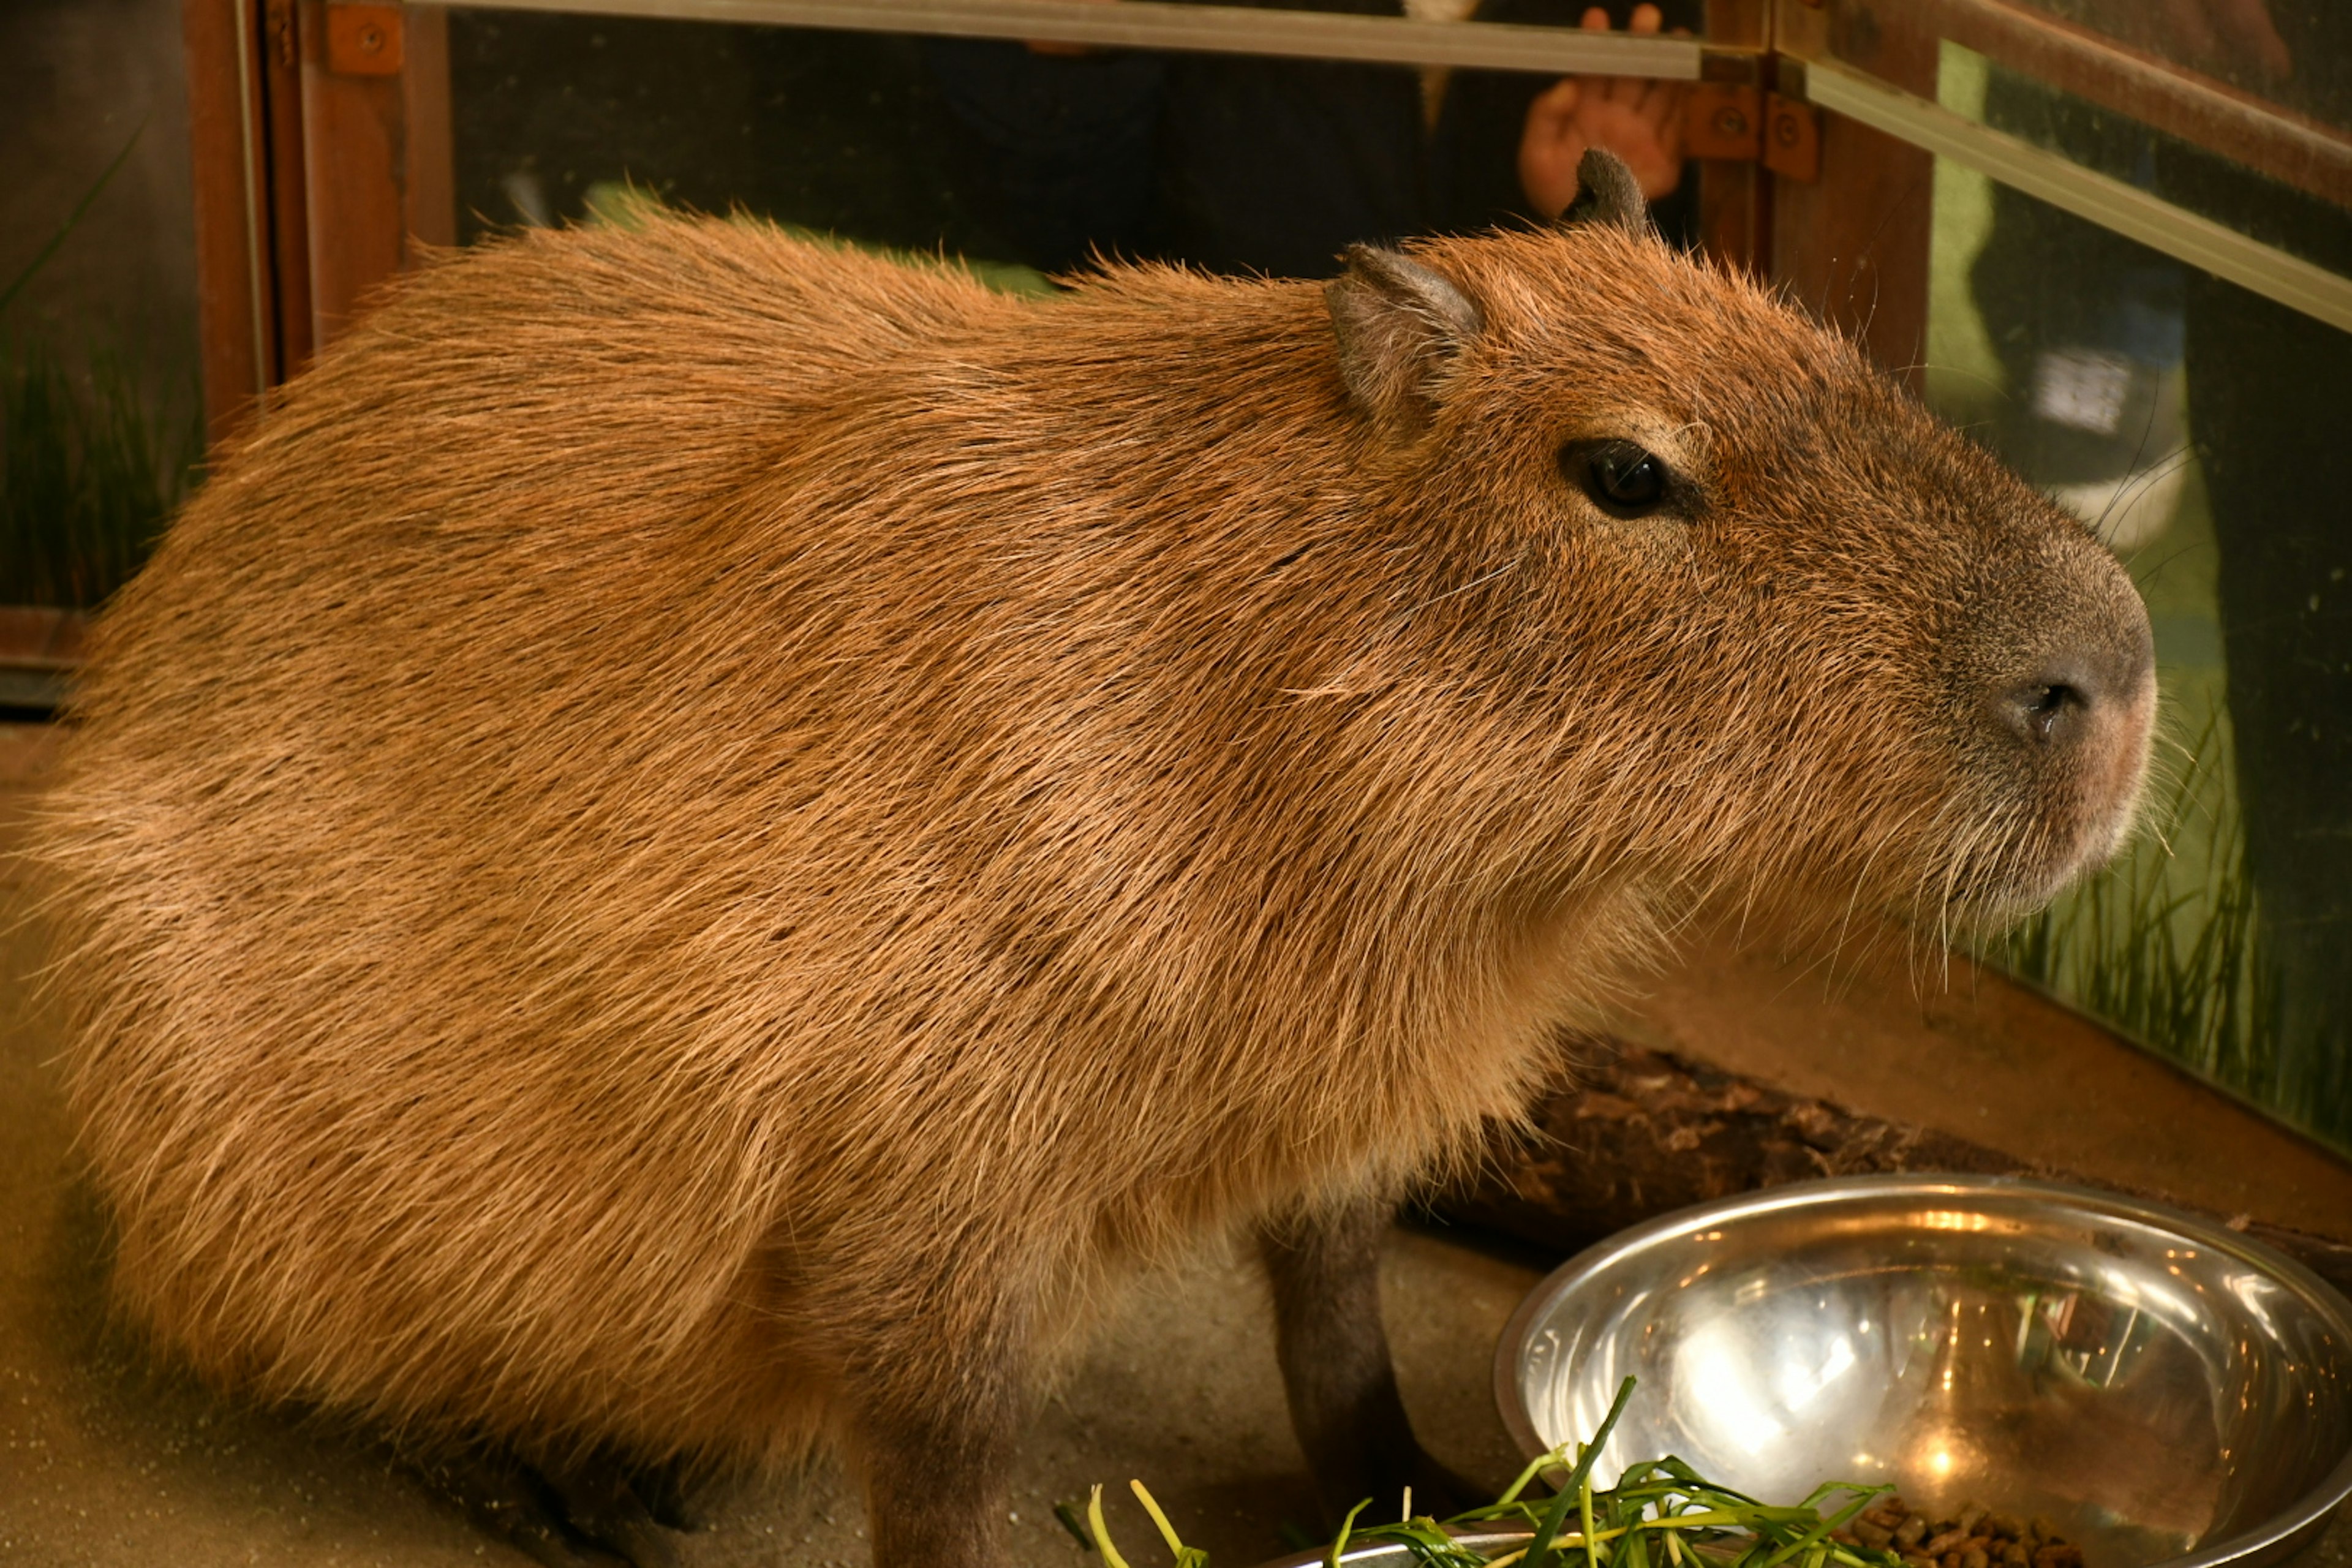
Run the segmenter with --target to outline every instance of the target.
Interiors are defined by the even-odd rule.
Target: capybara
[[[441,259],[392,290],[226,458],[98,627],[41,851],[59,875],[73,1100],[118,1238],[117,1299],[168,1352],[220,1384],[515,1458],[567,1501],[551,1557],[591,1535],[647,1563],[667,1552],[632,1479],[673,1465],[747,1466],[831,1441],[863,1465],[877,1564],[995,1564],[1002,1473],[1037,1357],[1104,1284],[1221,1228],[1261,1237],[1295,1424],[1328,1502],[1445,1481],[1412,1437],[1390,1368],[1370,1266],[1388,1199],[1516,1114],[1563,1022],[1588,1015],[1678,919],[1714,900],[1888,910],[1947,931],[2023,910],[2112,850],[2135,809],[2156,702],[2147,616],[2115,557],[1861,358],[1754,283],[1662,244],[1619,171],[1595,161],[1580,222],[1356,251],[1329,285],[1111,265],[1041,301],[737,222],[677,219],[509,237]]]

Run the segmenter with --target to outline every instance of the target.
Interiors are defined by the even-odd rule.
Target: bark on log
[[[1509,1235],[1564,1256],[1662,1213],[1737,1194],[1814,1178],[1886,1172],[2018,1174],[2122,1191],[2072,1172],[2028,1163],[1991,1148],[1930,1129],[1862,1114],[1826,1101],[1795,1097],[1693,1060],[1601,1037],[1578,1039],[1579,1079],[1545,1098],[1532,1113],[1532,1130],[1498,1135],[1476,1177],[1435,1195],[1427,1205],[1445,1220]],[[2343,1290],[2352,1291],[2352,1247],[2239,1216],[2209,1216],[2289,1254]],[[2126,1194],[2189,1208],[2160,1192]]]

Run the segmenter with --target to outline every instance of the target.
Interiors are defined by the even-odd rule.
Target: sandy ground
[[[361,1438],[311,1422],[227,1404],[148,1362],[106,1323],[102,1228],[75,1178],[57,1085],[58,1026],[30,981],[42,937],[22,868],[6,860],[44,770],[51,737],[40,730],[0,724],[0,1563],[69,1568],[202,1568],[235,1564],[415,1568],[528,1560],[483,1536]],[[1141,1476],[1169,1508],[1189,1542],[1209,1548],[1220,1568],[1246,1568],[1285,1549],[1285,1528],[1311,1524],[1314,1507],[1281,1400],[1263,1284],[1232,1258],[1139,1288],[1042,1407],[1017,1456],[1008,1538],[1023,1563],[1075,1568],[1090,1562],[1051,1515],[1052,1501]],[[1541,1260],[1502,1256],[1443,1237],[1400,1231],[1391,1238],[1383,1281],[1406,1403],[1432,1449],[1467,1476],[1498,1485],[1517,1466],[1489,1394],[1492,1345]],[[698,1500],[702,1528],[680,1539],[686,1568],[866,1563],[856,1491],[835,1466],[823,1465]],[[1114,1528],[1140,1568],[1166,1561],[1139,1511],[1120,1500]],[[2341,1521],[2294,1568],[2352,1568],[2352,1533]]]
[[[105,1321],[102,1227],[74,1177],[57,1084],[58,1026],[30,981],[42,939],[21,868],[0,858],[0,1563],[79,1568],[472,1564],[528,1560],[483,1537],[361,1439],[288,1416],[237,1408],[149,1363]],[[1136,1292],[1044,1405],[1019,1454],[1009,1539],[1024,1563],[1066,1568],[1090,1562],[1051,1515],[1051,1502],[1140,1476],[1222,1568],[1244,1568],[1284,1550],[1283,1526],[1312,1524],[1313,1502],[1283,1406],[1262,1282],[1232,1258],[1213,1258],[1181,1278],[1152,1280]],[[1385,1283],[1405,1394],[1430,1447],[1459,1470],[1500,1483],[1517,1466],[1489,1394],[1491,1349],[1506,1318],[1538,1274],[1534,1268],[1435,1237],[1398,1232],[1389,1253]],[[703,1527],[681,1539],[687,1568],[866,1563],[856,1489],[835,1466],[823,1465],[702,1500]],[[14,845],[44,762],[45,738],[0,725],[0,856]],[[1139,1565],[1165,1560],[1130,1504],[1113,1513]]]

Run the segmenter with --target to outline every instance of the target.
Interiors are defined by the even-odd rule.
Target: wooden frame
[[[229,437],[355,314],[366,293],[418,258],[420,246],[454,244],[456,234],[445,16],[438,9],[320,0],[184,0],[198,257],[200,339],[208,428],[215,442]],[[339,31],[357,43],[365,30],[338,26],[370,13],[389,68],[359,51],[331,48]]]
[[[270,387],[282,382],[310,352],[307,261],[292,239],[304,232],[299,112],[299,64],[292,52],[292,16],[284,0],[185,0],[183,26],[187,51],[199,293],[200,344],[208,428],[215,442],[230,433]]]
[[[1760,144],[1758,155],[1737,158],[1696,157],[1695,161],[1699,235],[1704,250],[1720,259],[1752,271],[1765,266],[1769,246],[1770,180],[1760,163]],[[1755,92],[1759,107],[1767,79],[1772,26],[1771,0],[1707,0],[1704,15],[1709,51],[1702,71],[1702,89],[1720,85]]]
[[[1814,104],[1968,168],[2339,330],[2352,331],[2352,279],[2250,237],[2236,229],[2007,132],[1977,123],[1923,96],[1905,92],[1838,62],[1815,60],[1805,67],[1805,95]]]
[[[1772,272],[1801,300],[1862,338],[1877,359],[1916,378],[1925,335],[1929,202],[1936,152],[1953,157],[2052,203],[2336,326],[2352,317],[2352,284],[2308,262],[2020,142],[1959,121],[1936,109],[1940,45],[1947,41],[2325,200],[2352,206],[2352,135],[2012,0],[1776,0],[1772,65],[1784,90],[1827,109],[1822,184],[1810,190],[1780,181],[1779,197],[1786,203]]]
[[[1812,184],[1782,176],[1773,179],[1770,275],[1799,302],[1858,339],[1878,362],[1917,383],[1926,340],[1934,164],[1932,154],[1869,127],[1833,118],[1821,129],[1820,178]],[[1803,58],[1830,53],[1900,88],[1934,94],[1937,56],[1931,35],[1881,21],[1869,1],[1819,7],[1796,0],[1780,0],[1775,19],[1775,83],[1787,98],[1803,97],[1799,77]]]
[[[1408,65],[1697,79],[1702,72],[1702,47],[1687,37],[1593,33],[1578,28],[1487,23],[1467,24],[1261,5],[1140,0],[1105,5],[1094,0],[433,0],[452,6],[969,37],[1023,39],[1111,48],[1181,50]]]

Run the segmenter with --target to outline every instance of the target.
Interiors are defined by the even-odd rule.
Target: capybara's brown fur
[[[1209,1231],[1257,1223],[1317,1290],[1356,1266],[1318,1224],[1469,1147],[1546,1067],[1543,1042],[1700,899],[1774,897],[1950,919],[2022,908],[2113,847],[2137,795],[2151,709],[2144,614],[2111,555],[1828,335],[1752,285],[1609,222],[1366,251],[1332,288],[1118,266],[1045,302],[727,222],[656,219],[492,243],[429,267],[330,350],[207,483],[100,626],[44,849],[63,876],[74,1099],[119,1235],[119,1299],[175,1353],[226,1384],[530,1452],[751,1461],[829,1437],[979,1518],[1033,1352],[1100,1280]],[[881,1562],[993,1562],[984,1522],[952,1526],[885,1479],[873,1492]],[[1609,439],[1654,453],[1675,478],[1662,502],[1609,510],[1579,455]],[[1386,1371],[1291,1371],[1305,1434]]]

